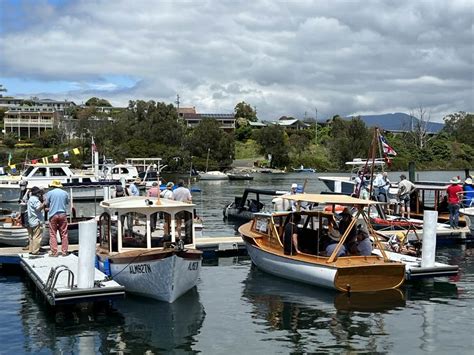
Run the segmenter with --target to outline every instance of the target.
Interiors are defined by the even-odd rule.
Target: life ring
[[[336,214],[337,213],[342,213],[345,207],[346,206],[340,205],[327,205],[324,209],[325,212],[334,212],[334,210],[335,209]],[[334,209],[333,208],[334,206],[336,207]]]

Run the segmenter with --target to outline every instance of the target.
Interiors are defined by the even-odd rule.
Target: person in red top
[[[453,228],[458,228],[459,217],[460,199],[459,193],[462,193],[463,189],[460,184],[461,180],[456,177],[454,177],[450,180],[450,184],[447,189],[448,203],[448,207],[450,215],[449,217],[450,227]]]

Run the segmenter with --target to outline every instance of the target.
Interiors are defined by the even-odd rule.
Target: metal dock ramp
[[[108,280],[106,275],[97,269],[95,269],[94,278],[94,284],[93,288],[77,289],[78,261],[78,257],[72,253],[67,256],[50,257],[49,255],[34,256],[27,254],[19,254],[21,267],[25,270],[28,275],[47,300],[51,306],[62,304],[85,302],[92,302],[125,296],[125,287],[112,280]]]

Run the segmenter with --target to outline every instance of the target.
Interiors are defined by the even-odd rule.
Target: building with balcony
[[[51,107],[20,106],[18,107],[11,107],[5,112],[4,119],[4,134],[12,133],[18,136],[18,138],[30,138],[39,136],[44,131],[52,128],[58,125],[59,121],[59,115],[58,111]]]

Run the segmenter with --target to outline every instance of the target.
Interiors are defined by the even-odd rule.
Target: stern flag
[[[393,148],[388,144],[384,136],[381,135],[379,136],[383,151],[384,154],[391,156],[396,156],[397,154]]]
[[[80,150],[78,148],[74,148],[73,151],[74,154],[76,155],[80,154]]]
[[[96,145],[94,139],[94,137],[92,137],[91,145],[91,149],[93,153],[97,151]]]

